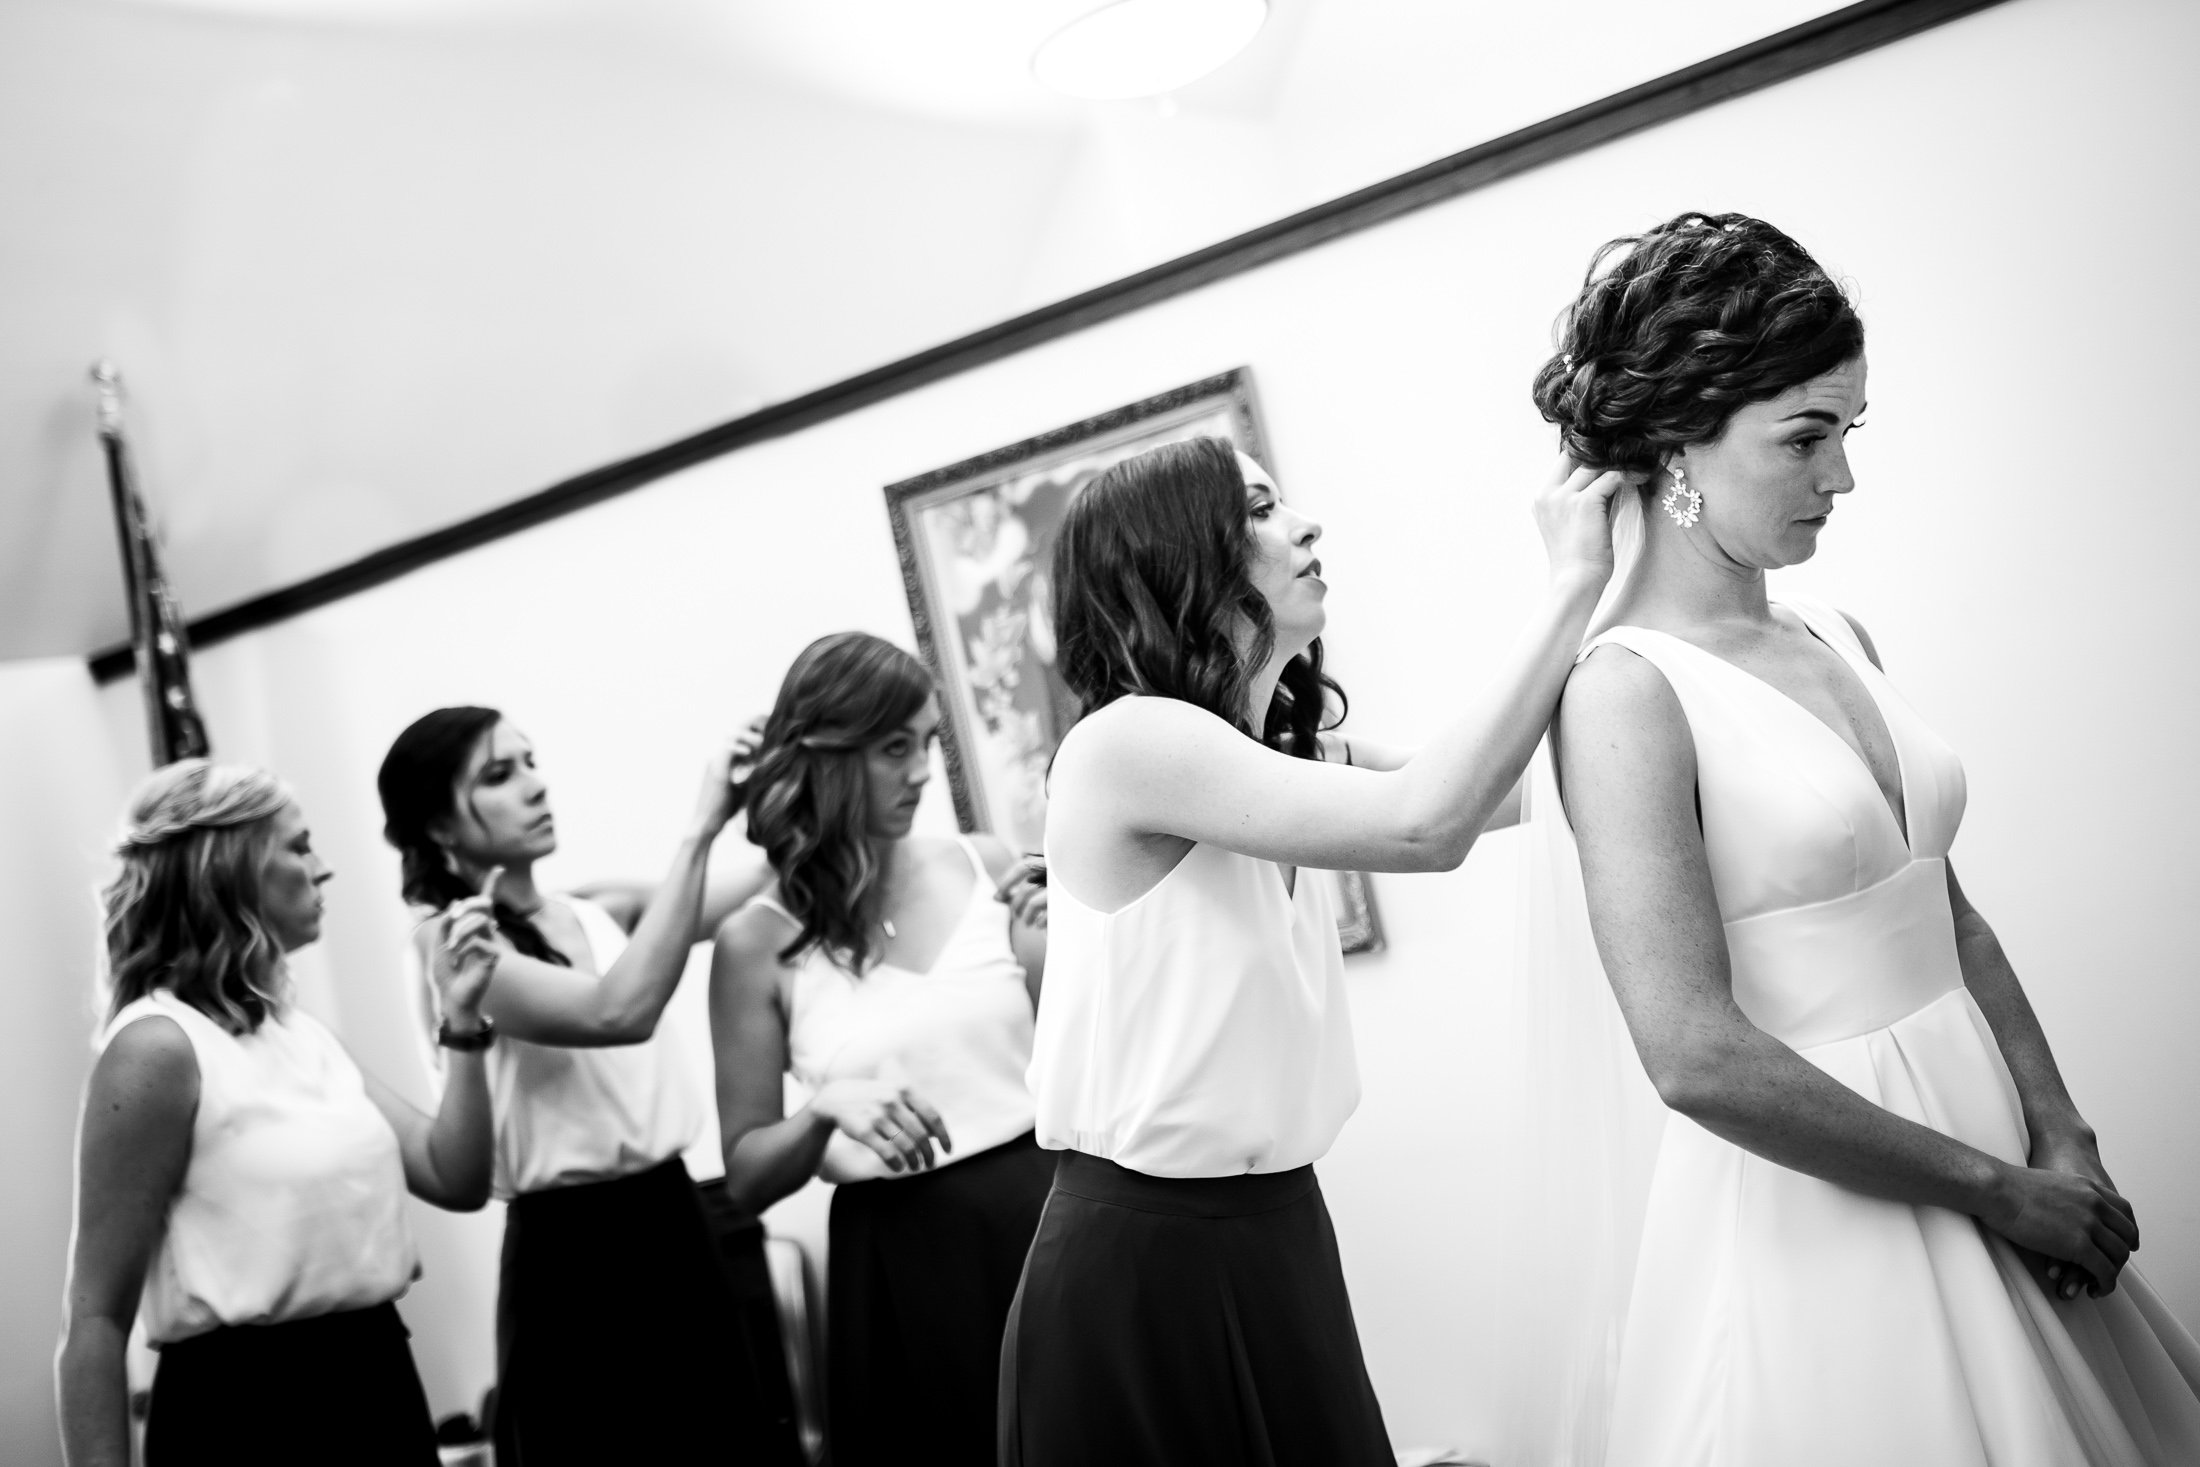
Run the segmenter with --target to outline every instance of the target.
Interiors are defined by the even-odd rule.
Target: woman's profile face
[[[431,827],[431,834],[464,862],[480,870],[497,865],[522,865],[547,857],[557,848],[556,830],[545,783],[538,772],[530,741],[506,720],[498,720],[476,744],[454,783],[452,813]]]
[[[1862,355],[1771,399],[1746,405],[1732,417],[1717,440],[1684,449],[1671,460],[1685,469],[1688,487],[1703,496],[1700,521],[1682,532],[1736,567],[1762,570],[1795,564],[1811,557],[1837,497],[1856,487],[1846,458],[1845,437],[1859,422],[1865,409],[1866,362]],[[1661,486],[1650,512],[1663,520]]]
[[[1293,656],[1320,635],[1326,623],[1326,584],[1320,577],[1321,564],[1312,548],[1323,532],[1319,524],[1284,505],[1266,469],[1241,452],[1237,460],[1245,481],[1246,511],[1252,528],[1255,551],[1248,573],[1270,607],[1278,651]]]
[[[289,801],[269,818],[273,827],[268,848],[260,869],[259,902],[262,916],[284,952],[294,951],[319,940],[324,902],[319,888],[334,875],[312,847],[310,834],[297,803]]]
[[[901,839],[909,833],[931,770],[931,751],[938,738],[940,711],[936,695],[928,695],[918,710],[899,727],[863,746],[868,796],[868,836],[877,839]]]

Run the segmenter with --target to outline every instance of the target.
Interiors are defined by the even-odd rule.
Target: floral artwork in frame
[[[1201,436],[1223,437],[1270,468],[1249,370],[1241,367],[887,487],[885,493],[918,643],[943,692],[942,748],[958,820],[963,830],[995,832],[1015,850],[1037,852],[1043,845],[1046,770],[1059,741],[1077,715],[1076,701],[1055,671],[1048,581],[1055,531],[1070,500],[1108,466],[1155,446]],[[1340,938],[1347,953],[1379,950],[1384,941],[1364,873],[1337,872]]]

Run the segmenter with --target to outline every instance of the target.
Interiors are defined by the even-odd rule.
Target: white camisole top
[[[701,1137],[706,1121],[705,1092],[662,1022],[647,1040],[631,1045],[572,1047],[537,1044],[500,1034],[486,1054],[486,1073],[491,1095],[495,1140],[492,1192],[501,1200],[550,1188],[619,1178],[641,1172],[680,1154]],[[605,973],[627,946],[627,933],[595,902],[569,895],[557,897],[576,917],[587,939],[596,973]],[[417,982],[421,980],[417,949],[408,948]]]
[[[1032,1129],[1034,1108],[1024,1075],[1032,1055],[1033,1011],[1023,968],[1009,945],[1010,917],[974,845],[962,840],[974,874],[970,898],[945,948],[929,970],[921,973],[881,962],[857,978],[816,947],[802,956],[786,981],[789,1065],[796,1079],[813,1091],[834,1079],[873,1078],[903,1084],[941,1113],[955,1149],[935,1154],[944,1166],[1015,1139]],[[829,1143],[819,1174],[830,1183],[862,1181],[896,1176],[872,1150],[836,1131]],[[796,922],[780,902],[759,896],[754,902]]]
[[[176,1022],[191,1043],[200,1078],[189,1160],[144,1284],[139,1311],[150,1342],[157,1347],[225,1326],[275,1323],[378,1305],[400,1296],[420,1271],[404,1210],[406,1190],[397,1136],[366,1093],[362,1074],[332,1033],[295,1006],[269,1017],[251,1034],[235,1035],[164,989],[130,1003],[106,1026],[101,1048],[130,1023],[158,1014]]]
[[[1029,1078],[1037,1109],[1037,1139],[1042,1147],[1081,1151],[1157,1177],[1195,1178],[1286,1171],[1322,1158],[1357,1104],[1360,1092],[1337,926],[1326,873],[1302,869],[1288,892],[1278,865],[1201,842],[1149,891],[1115,912],[1100,912],[1077,899],[1050,860],[1048,965]]]

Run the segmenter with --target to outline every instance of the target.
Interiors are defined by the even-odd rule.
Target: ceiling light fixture
[[[1065,95],[1092,100],[1122,100],[1153,96],[1177,90],[1221,67],[1248,46],[1267,18],[1267,0],[1115,0],[1056,31],[1034,53],[1033,72],[1044,85]]]

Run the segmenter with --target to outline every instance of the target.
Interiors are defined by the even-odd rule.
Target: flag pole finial
[[[120,373],[111,360],[103,358],[93,364],[89,374],[98,391],[98,430],[102,436],[111,438],[120,434],[122,423],[122,387]]]

